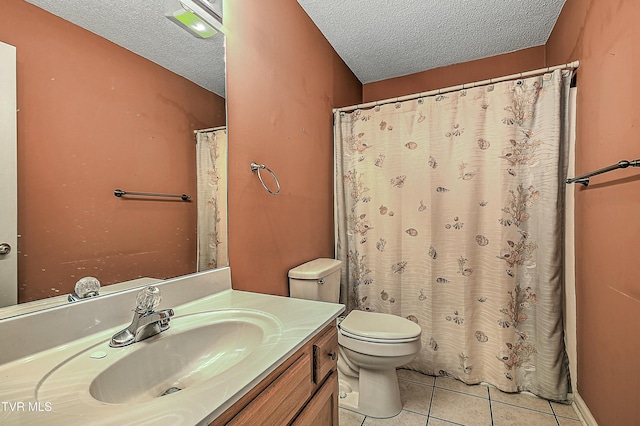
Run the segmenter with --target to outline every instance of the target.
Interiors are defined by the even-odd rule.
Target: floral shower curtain
[[[408,367],[428,374],[453,376],[469,384],[487,382],[506,392],[527,391],[552,400],[565,401],[569,390],[567,359],[563,342],[562,305],[563,205],[566,169],[566,110],[570,71],[557,71],[540,76],[505,82],[351,112],[335,112],[337,245],[338,258],[343,261],[341,297],[348,310],[356,309],[383,312],[405,317],[421,325],[423,349]]]
[[[196,134],[197,203],[198,219],[197,223],[198,231],[198,271],[210,269],[226,264],[227,254],[226,229],[226,189],[226,164],[227,134],[226,127],[209,131],[201,131]]]

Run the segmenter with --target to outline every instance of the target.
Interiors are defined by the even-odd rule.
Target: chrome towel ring
[[[274,172],[263,164],[258,164],[252,161],[251,166],[251,172],[257,172],[258,177],[262,185],[266,191],[273,195],[278,195],[280,192],[280,185],[278,180]],[[276,183],[277,189],[274,193],[265,183],[261,175],[261,169],[267,170],[271,175]]]

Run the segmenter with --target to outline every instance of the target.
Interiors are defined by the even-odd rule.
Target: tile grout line
[[[435,391],[435,386],[437,378],[438,377],[435,377],[433,383],[433,384],[431,387],[432,392],[431,393],[431,397],[429,402],[429,406],[427,414],[427,424],[428,426],[430,415],[431,417],[431,408],[432,408]]]
[[[554,416],[555,421],[557,426],[560,426],[560,423],[557,414],[556,414],[554,409],[553,406],[550,401],[547,401],[552,412]]]
[[[532,411],[543,414],[549,415],[553,415],[554,417],[558,417],[553,408],[551,401],[541,398],[533,396],[533,397],[541,400],[545,402],[550,406],[551,412],[542,411],[542,410],[535,408],[528,407],[523,405],[515,404],[515,403],[496,400],[496,403],[510,406]],[[498,391],[500,389],[494,388]],[[560,417],[565,417],[564,415]],[[488,393],[491,395],[491,392]]]
[[[520,405],[513,403],[495,400],[497,401],[492,402],[495,402],[498,404],[507,405],[513,407],[519,408],[530,411],[536,412],[541,414],[552,415],[555,417],[558,417],[552,409],[552,412],[549,412],[543,411],[539,409],[529,407],[522,405]],[[570,417],[563,416],[559,416],[564,418],[568,418]],[[548,402],[550,401],[546,401],[544,402]]]
[[[491,393],[489,388],[487,386],[487,390],[488,398],[490,412],[491,426],[494,426],[493,413],[492,406]]]
[[[466,392],[460,390],[452,389],[444,387],[437,386],[437,381],[435,381],[433,387],[436,388],[451,392],[453,392],[461,394],[478,398],[483,399],[488,399],[481,396],[472,393]],[[487,390],[487,394],[489,394],[489,387],[485,385],[477,385],[480,386],[484,386]],[[474,385],[467,385],[470,386],[476,386]],[[463,383],[465,382],[460,382]]]
[[[401,412],[405,411],[404,412],[412,413],[423,417],[427,417],[429,415],[418,411],[416,411],[409,409],[403,407],[401,411]]]
[[[433,416],[435,417],[430,417],[436,420],[441,420],[439,421],[445,422],[452,425],[461,426],[465,426],[465,425],[460,423],[454,422],[450,420],[442,419],[444,418],[437,417]]]
[[[577,417],[568,417],[570,416],[556,414],[556,417],[569,420],[574,420],[579,421],[581,420]]]

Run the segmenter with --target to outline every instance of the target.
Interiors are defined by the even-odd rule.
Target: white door
[[[0,307],[17,304],[17,126],[16,75],[16,47],[0,42]]]

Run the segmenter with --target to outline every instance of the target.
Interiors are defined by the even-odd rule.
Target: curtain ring
[[[274,172],[263,164],[258,164],[252,161],[251,166],[251,171],[256,172],[257,170],[257,175],[264,189],[272,195],[278,195],[280,192],[280,185],[278,180]],[[265,183],[261,175],[261,169],[266,169],[271,175],[276,183],[277,189],[274,193]]]

